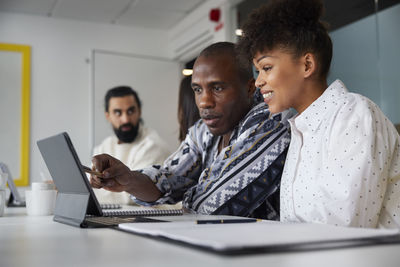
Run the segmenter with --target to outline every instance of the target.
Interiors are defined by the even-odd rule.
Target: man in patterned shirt
[[[163,166],[156,165],[137,171],[133,171],[116,159],[106,154],[98,155],[93,158],[93,165],[96,170],[102,172],[103,177],[91,176],[92,187],[118,192],[123,191],[129,192],[134,200],[143,205],[170,204],[182,201],[184,208],[194,213],[211,214],[224,214],[272,219],[279,219],[279,190],[280,179],[290,139],[287,120],[292,114],[288,111],[271,116],[265,103],[255,103],[254,98],[255,87],[251,68],[240,64],[237,59],[234,44],[226,42],[212,44],[201,52],[194,65],[192,80],[192,86],[201,118],[190,130],[178,150],[165,161]]]

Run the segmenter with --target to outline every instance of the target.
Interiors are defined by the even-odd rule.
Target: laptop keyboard
[[[162,220],[152,219],[154,218],[138,217],[125,218],[123,217],[105,217],[89,216],[85,218],[85,223],[89,226],[102,226],[106,227],[111,226],[116,226],[119,224],[123,223],[144,222],[163,222]]]
[[[112,217],[87,217],[85,220],[87,223],[103,225],[110,226],[115,226],[121,223],[128,223],[136,221],[136,218],[130,218]]]

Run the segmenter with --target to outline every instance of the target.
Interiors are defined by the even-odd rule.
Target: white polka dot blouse
[[[349,92],[340,80],[336,80],[325,91],[322,95],[303,112],[290,120],[292,137],[282,177],[281,188],[281,221],[326,223],[335,225],[359,227],[400,227],[400,157],[399,136],[393,125],[373,102],[365,97]]]

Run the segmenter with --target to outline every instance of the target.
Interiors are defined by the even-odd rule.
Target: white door
[[[171,152],[175,151],[178,145],[178,128],[177,112],[179,85],[181,77],[180,74],[180,66],[178,62],[163,59],[102,51],[94,51],[93,56],[93,104],[92,102],[93,131],[92,135],[93,141],[93,145],[97,145],[106,137],[113,134],[111,126],[106,120],[104,116],[104,97],[108,89],[120,85],[126,85],[130,86],[137,91],[142,103],[142,118],[147,126],[156,130],[159,134],[169,146]]]

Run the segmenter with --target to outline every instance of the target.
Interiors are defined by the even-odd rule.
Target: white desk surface
[[[4,267],[25,266],[108,266],[141,266],[206,267],[222,266],[231,267],[246,267],[267,266],[271,267],[288,266],[321,266],[326,267],[333,266],[337,267],[348,266],[386,266],[400,266],[400,245],[390,245],[304,252],[268,254],[261,254],[245,256],[222,256],[162,241],[152,239],[110,229],[80,229],[52,221],[52,216],[35,217],[26,215],[25,208],[6,208],[4,216],[0,218],[0,266]]]

